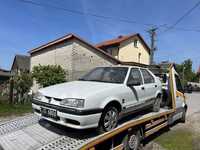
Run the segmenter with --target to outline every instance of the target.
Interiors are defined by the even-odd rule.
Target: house
[[[121,35],[114,39],[108,40],[95,45],[97,46],[95,47],[99,48],[113,56],[115,58],[123,62],[132,62],[144,64],[149,65],[150,63],[150,49],[149,47],[141,36],[141,35],[137,33],[138,34],[127,35],[123,36]]]
[[[5,93],[6,93],[7,87],[6,86],[9,80],[12,75],[10,71],[3,69],[0,68],[0,96]]]
[[[111,55],[87,42],[81,38],[73,34],[69,34],[67,35],[55,40],[41,46],[33,49],[29,51],[30,55],[30,70],[32,70],[34,66],[41,65],[59,65],[64,69],[66,70],[68,74],[66,78],[69,80],[74,80],[78,78],[87,72],[95,67],[100,66],[110,66],[115,65],[120,63],[120,61],[113,57]],[[33,91],[35,91],[38,89],[38,86],[35,82],[33,88]]]
[[[30,71],[32,71],[33,67],[39,65],[59,65],[68,72],[66,76],[67,80],[75,80],[82,76],[90,70],[98,66],[110,66],[119,64],[132,65],[149,65],[150,57],[150,49],[143,39],[139,34],[135,34],[126,36],[121,36],[116,39],[106,41],[96,45],[91,44],[78,36],[74,34],[69,34],[62,37],[40,46],[29,51],[30,55]],[[35,91],[40,87],[34,82],[33,91]]]
[[[30,57],[25,55],[16,55],[14,58],[13,63],[11,69],[12,74],[20,74],[22,72],[29,72],[30,70]]]
[[[4,82],[5,81],[9,80],[9,79],[11,76],[11,72],[7,70],[3,69],[0,68],[0,84]]]

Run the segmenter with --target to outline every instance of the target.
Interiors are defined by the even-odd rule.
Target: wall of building
[[[119,52],[119,60],[127,62],[135,62],[149,65],[150,63],[150,55],[149,53],[138,38],[133,38],[131,39],[130,39],[121,43],[120,45]],[[134,44],[134,40],[137,39],[138,41],[138,47],[135,47]],[[139,53],[141,54],[140,58],[140,62],[138,57]]]
[[[74,40],[73,44],[72,59],[72,68],[73,72],[72,73],[73,79],[77,79],[88,72],[92,69],[99,66],[109,66],[113,65],[112,61],[109,59],[105,58],[105,56],[99,53],[97,53],[97,51],[91,47],[77,40]]]
[[[70,41],[67,42],[61,43],[38,52],[37,52],[30,56],[32,57],[31,58],[30,60],[31,68],[31,72],[34,66],[43,65],[59,65],[64,69],[66,70],[67,74],[66,78],[67,80],[71,80],[72,78],[72,56],[72,42]],[[39,87],[36,83],[34,80],[33,91],[36,91]]]

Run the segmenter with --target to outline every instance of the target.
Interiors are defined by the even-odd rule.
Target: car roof
[[[136,66],[126,65],[117,65],[113,66],[98,66],[101,67],[119,67],[132,68],[137,68],[148,69],[148,68]]]

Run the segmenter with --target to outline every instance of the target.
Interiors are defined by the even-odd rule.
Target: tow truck
[[[7,149],[16,150],[20,148],[21,150],[26,149],[33,150],[31,149],[44,150],[62,150],[66,149],[69,150],[73,149],[86,150],[105,150],[109,149],[116,150],[131,150],[129,149],[137,150],[141,144],[143,140],[153,134],[166,127],[170,127],[174,122],[179,120],[184,123],[187,109],[186,98],[183,91],[178,75],[173,64],[169,67],[164,73],[162,72],[157,73],[157,75],[164,79],[163,84],[163,91],[167,96],[162,97],[166,102],[162,107],[159,112],[153,112],[147,110],[136,115],[132,115],[128,116],[125,120],[122,120],[121,124],[116,128],[108,132],[99,135],[94,132],[94,130],[90,130],[78,131],[73,129],[69,129],[65,127],[57,126],[47,122],[39,121],[40,118],[33,115],[29,117],[21,119],[21,124],[20,121],[9,121],[5,123],[0,123],[0,148]],[[36,139],[37,143],[32,139]],[[59,128],[58,130],[55,128]]]
[[[169,126],[175,122],[175,121],[180,120],[181,122],[185,122],[185,118],[187,109],[186,98],[184,94],[178,74],[175,70],[174,64],[169,66],[168,72],[163,74],[165,79],[163,89],[168,95],[167,97],[168,105],[163,107],[159,112],[152,112],[143,114],[131,119],[131,120],[126,122],[115,129],[111,131],[101,135],[89,141],[80,147],[81,150],[95,150],[106,149],[121,150],[123,149],[128,150],[130,149],[137,150],[142,140],[158,131],[163,128]]]

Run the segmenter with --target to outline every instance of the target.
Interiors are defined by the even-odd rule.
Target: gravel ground
[[[195,113],[200,112],[200,92],[194,92],[190,94],[187,93],[185,94],[187,99],[188,109],[187,115],[190,116]]]
[[[0,117],[0,123],[3,122],[4,122],[15,119],[17,117],[29,115],[32,113],[24,113],[26,114],[16,115],[18,116],[14,115],[13,115],[5,117]]]

